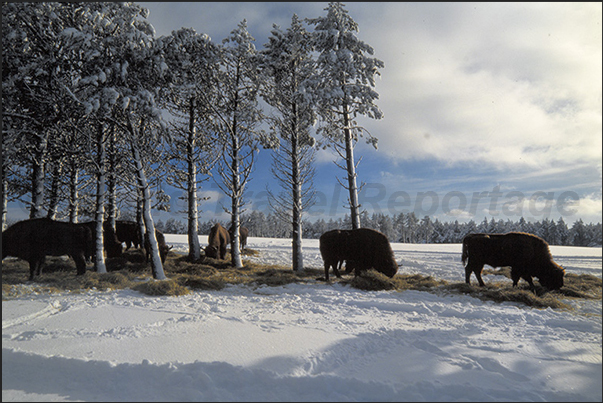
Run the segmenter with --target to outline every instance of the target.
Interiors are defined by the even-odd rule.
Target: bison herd
[[[486,286],[481,276],[484,265],[495,267],[511,267],[511,278],[515,288],[520,278],[528,282],[530,289],[535,291],[533,277],[537,278],[541,285],[550,290],[560,289],[564,283],[564,269],[553,261],[548,245],[542,238],[531,234],[516,232],[503,234],[469,234],[462,241],[462,259],[465,271],[465,283],[470,284],[471,273],[475,274],[479,285]],[[90,261],[95,251],[95,241],[96,221],[77,224],[57,221],[46,218],[39,218],[17,222],[2,232],[2,258],[12,256],[28,261],[30,269],[29,280],[33,280],[35,275],[39,275],[46,256],[70,256],[75,262],[78,276],[86,273],[86,261]],[[329,282],[329,272],[332,267],[335,277],[342,277],[340,272],[345,261],[346,274],[353,272],[357,276],[368,270],[373,269],[391,278],[397,273],[398,267],[389,240],[382,232],[366,228],[349,230],[338,229],[325,232],[319,239],[319,246],[324,265],[324,280]],[[133,221],[116,221],[115,231],[106,221],[103,226],[104,250],[108,258],[122,255],[122,243],[126,243],[126,250],[133,246],[145,249],[145,256],[148,261],[150,247],[148,239],[142,240],[140,227]],[[225,259],[227,250],[232,238],[232,227],[228,230],[216,223],[211,229],[205,253],[207,257]],[[166,244],[164,234],[156,230],[160,255],[163,263],[171,248]],[[240,248],[246,247],[248,233],[247,228],[240,226]]]

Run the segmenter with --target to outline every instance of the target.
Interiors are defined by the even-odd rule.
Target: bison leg
[[[517,287],[518,286],[518,282],[520,278],[521,277],[517,269],[512,268],[511,271],[511,276],[513,283],[513,287]]]
[[[86,273],[86,263],[85,258],[83,253],[80,254],[74,255],[73,254],[72,259],[75,261],[77,270],[77,275],[82,275]]]
[[[336,261],[334,265],[333,263],[333,268],[334,274],[335,274],[337,278],[341,278],[341,275],[339,271],[338,266],[338,264],[340,269],[344,261],[338,261],[337,263]]]
[[[465,280],[466,284],[470,284],[470,281],[471,273],[474,273],[477,279],[480,286],[485,286],[485,284],[482,279],[481,274],[483,267],[483,265],[472,265],[471,261],[470,261],[465,268]]]
[[[532,276],[528,275],[523,275],[522,277],[527,281],[529,285],[529,289],[536,294],[536,290],[532,279]]]
[[[39,258],[40,257],[36,257],[29,259],[30,272],[29,281],[31,281],[34,279],[35,275],[39,276],[41,273],[41,269],[45,259],[45,257]]]
[[[226,258],[227,250],[226,246],[221,246],[220,249],[220,259],[223,260]]]
[[[329,281],[329,275],[330,263],[325,261],[324,266],[325,277],[325,281]]]
[[[29,281],[32,281],[34,278],[35,272],[37,268],[37,260],[32,260],[30,261],[29,262],[30,270]]]

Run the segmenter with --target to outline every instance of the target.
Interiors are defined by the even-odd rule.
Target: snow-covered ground
[[[180,297],[153,297],[128,290],[55,295],[31,295],[2,303],[2,401],[502,401],[602,401],[602,321],[600,300],[581,303],[575,311],[529,308],[522,304],[486,302],[467,296],[414,291],[362,291],[336,283],[312,282],[275,287],[230,286],[220,291],[198,291]],[[401,273],[418,273],[460,283],[465,278],[460,258],[460,245],[422,245],[392,244]],[[602,248],[550,247],[555,260],[572,273],[586,273],[602,277]],[[247,246],[261,253],[251,260],[290,265],[291,253],[290,240],[250,238]],[[322,267],[317,239],[304,242],[305,267]],[[187,252],[185,235],[166,235],[167,241],[176,251]],[[500,276],[485,276],[485,281],[511,281]],[[204,247],[208,237],[199,237]]]

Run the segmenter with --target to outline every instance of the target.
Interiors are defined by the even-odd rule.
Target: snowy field
[[[362,291],[339,284],[311,283],[272,287],[231,286],[219,291],[198,291],[180,297],[152,297],[129,290],[55,295],[31,295],[2,303],[2,401],[442,401],[602,401],[602,321],[600,300],[576,303],[576,311],[528,308],[523,304],[486,302],[467,296],[414,291]],[[424,245],[392,244],[401,273],[419,273],[454,282],[464,282],[460,245]],[[550,247],[555,260],[572,273],[586,273],[602,277],[602,248]],[[260,252],[252,261],[290,265],[291,255],[290,240],[250,238],[247,246]],[[322,267],[317,239],[304,242],[305,267]],[[176,251],[187,252],[186,235],[166,235],[167,241]],[[498,276],[484,276],[484,281],[512,281]],[[202,246],[206,246],[207,236],[201,236]]]

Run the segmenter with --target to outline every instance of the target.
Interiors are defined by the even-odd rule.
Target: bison
[[[121,242],[116,235],[116,233],[111,225],[109,221],[103,221],[103,247],[105,251],[108,258],[112,258],[121,256],[123,248]],[[88,227],[92,235],[92,238],[95,239],[96,229],[96,221],[90,221],[84,223],[78,224]],[[91,260],[95,250],[94,246],[87,253],[86,260]]]
[[[474,273],[480,286],[485,285],[481,277],[482,267],[486,264],[492,267],[501,267],[510,266],[513,286],[516,287],[520,278],[524,278],[529,284],[531,290],[536,291],[531,277],[537,277],[541,285],[550,290],[560,289],[564,283],[564,269],[552,260],[548,244],[541,238],[532,234],[517,232],[510,232],[505,234],[469,234],[463,239],[462,248],[462,261],[464,265],[467,261],[465,268],[465,283],[470,284],[471,273]]]
[[[165,237],[163,233],[156,229],[155,232],[156,237],[159,249],[161,259],[162,263],[165,263],[166,258],[169,252],[172,248],[172,246],[168,246],[165,241]],[[148,238],[145,233],[145,260],[148,261],[150,257],[151,250],[150,245]]]
[[[78,224],[56,221],[46,218],[19,221],[2,232],[2,253],[3,259],[8,256],[13,256],[28,261],[30,268],[29,281],[33,280],[35,275],[40,275],[46,255],[55,256],[68,255],[75,261],[78,276],[86,273],[86,256],[92,245],[92,234],[88,227]]]
[[[208,245],[205,249],[205,255],[212,258],[218,258],[224,260],[226,255],[227,247],[230,242],[230,236],[228,231],[222,226],[218,222],[211,228],[208,240]]]
[[[115,230],[118,240],[126,243],[126,250],[130,248],[132,245],[137,248],[142,247],[142,244],[139,227],[137,223],[133,221],[119,220],[116,223],[116,230]]]
[[[240,240],[240,249],[242,250],[246,247],[248,235],[248,230],[246,227],[240,226],[239,230]],[[228,230],[231,241],[234,237],[233,234],[232,225]]]
[[[334,230],[326,232],[320,237],[319,242],[321,254],[324,262],[325,272],[325,280],[329,281],[329,270],[332,266],[336,277],[341,277],[339,270],[344,260],[347,262],[348,268],[347,273],[353,268],[357,276],[363,271],[368,270],[372,268],[392,278],[397,273],[398,267],[393,254],[389,241],[385,235],[378,231],[366,228],[361,228],[352,230]]]

